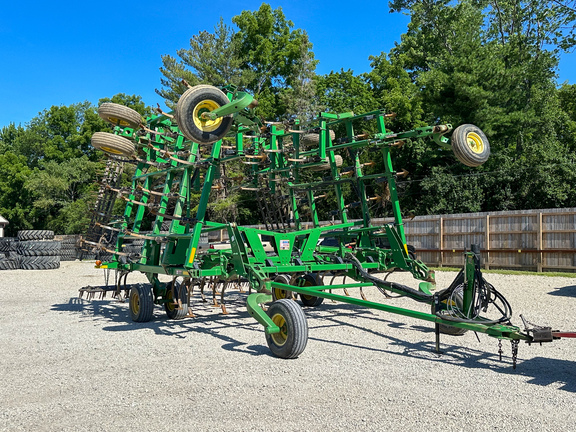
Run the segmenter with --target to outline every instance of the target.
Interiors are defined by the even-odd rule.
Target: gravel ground
[[[297,360],[283,360],[270,356],[262,328],[247,314],[243,301],[245,295],[233,290],[226,295],[229,316],[195,298],[192,308],[197,317],[168,322],[163,311],[157,307],[151,323],[134,323],[129,320],[127,304],[108,299],[90,301],[76,297],[80,286],[103,284],[102,272],[88,262],[62,262],[61,269],[46,271],[0,271],[0,430],[133,431],[190,430],[261,431],[331,431],[340,430],[419,431],[428,428],[437,431],[574,431],[576,424],[576,339],[565,339],[541,346],[520,344],[517,370],[512,369],[509,342],[503,343],[504,357],[499,361],[497,340],[483,335],[443,336],[441,355],[435,354],[433,325],[423,321],[327,301],[320,308],[306,309],[311,333],[307,348]],[[514,276],[489,274],[484,277],[506,296],[514,309],[514,323],[520,323],[519,312],[531,321],[563,330],[575,330],[576,278]],[[438,272],[438,287],[447,287],[456,273]],[[390,304],[427,310],[409,299],[392,299]],[[391,280],[410,284],[411,278],[405,274],[393,274]],[[366,290],[369,301],[383,298],[375,289]],[[142,275],[130,275],[128,283],[143,281]]]

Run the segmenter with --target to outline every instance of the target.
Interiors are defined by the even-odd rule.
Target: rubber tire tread
[[[322,165],[313,166],[308,169],[311,171],[322,171],[329,170],[331,167],[328,155],[324,160],[326,163]],[[341,167],[343,163],[343,159],[341,155],[335,155],[335,163],[337,167]]]
[[[202,144],[210,144],[220,140],[228,133],[233,123],[233,115],[223,116],[222,121],[219,127],[213,131],[207,132],[201,130],[194,124],[193,115],[193,111],[197,104],[204,100],[208,99],[218,103],[220,107],[230,103],[226,94],[219,89],[215,87],[207,85],[198,85],[189,89],[180,97],[175,110],[175,117],[179,127],[184,136],[190,140]]]
[[[177,298],[179,298],[182,304],[182,308],[170,310],[167,303],[164,304],[165,310],[168,318],[176,320],[185,318],[188,314],[188,291],[186,286],[177,282],[176,293]],[[172,287],[172,282],[169,282],[165,288],[169,291]]]
[[[126,106],[110,102],[106,102],[101,104],[98,110],[98,114],[101,118],[115,126],[118,125],[121,127],[127,127],[138,130],[143,122],[142,116],[136,111]],[[115,118],[123,122],[119,124],[113,121]]]
[[[282,299],[293,299],[293,292],[285,290],[279,290],[286,296],[278,298],[277,295],[277,290],[278,289],[274,288],[270,291],[272,291],[272,297],[274,301]],[[285,284],[289,285],[290,283],[291,278],[289,275],[285,274],[279,274],[279,275],[275,277],[274,282],[284,283]]]
[[[313,133],[309,133],[303,134],[300,140],[300,143],[305,146],[318,146],[320,141],[320,134],[316,132],[311,132]],[[330,129],[329,131],[330,139],[333,141],[335,138],[335,133],[334,131]]]
[[[61,245],[60,241],[21,241],[17,243],[17,251],[20,255],[25,256],[49,256],[60,255]]]
[[[154,304],[153,299],[151,286],[146,284],[139,284],[130,289],[129,300],[129,311],[132,321],[137,322],[148,322],[152,319],[153,315]],[[138,294],[140,306],[138,315],[135,315],[132,310],[131,305],[133,290]]]
[[[465,165],[472,167],[476,167],[481,165],[488,160],[490,153],[490,146],[487,138],[480,128],[471,124],[462,124],[455,129],[452,135],[451,142],[453,152],[457,159]],[[483,140],[484,148],[481,153],[475,153],[470,147],[467,141],[467,135],[471,132],[476,133]]]
[[[50,230],[22,230],[17,233],[19,241],[36,240],[52,240],[54,237],[54,232]]]
[[[304,295],[300,294],[299,296],[303,306],[310,307],[316,307],[322,304],[325,298],[321,297],[311,296],[307,300]],[[310,286],[323,286],[321,279],[319,279],[317,275],[313,274],[305,274],[304,279],[309,281],[313,284]]]
[[[94,148],[101,150],[110,155],[115,156],[122,156],[130,158],[135,154],[135,145],[126,138],[107,132],[95,132],[91,139],[91,143]]]
[[[13,270],[20,269],[20,264],[19,259],[10,258],[6,258],[4,259],[0,259],[0,270]]]
[[[16,237],[4,237],[0,238],[0,252],[7,252],[14,251],[15,249],[15,244],[18,240],[18,238]]]
[[[58,269],[60,266],[60,256],[23,256],[20,265],[21,268],[25,270],[45,270]]]
[[[281,299],[272,303],[268,309],[267,314],[271,317],[278,313],[282,315],[286,321],[288,332],[287,339],[284,345],[278,347],[272,339],[272,335],[266,334],[266,340],[270,349],[275,356],[286,359],[292,359],[296,358],[303,352],[306,347],[308,339],[308,326],[305,314],[300,306],[295,302],[289,299]]]

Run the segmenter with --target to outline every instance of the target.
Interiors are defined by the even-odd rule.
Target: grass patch
[[[532,276],[553,277],[559,277],[576,278],[576,273],[560,272],[540,272],[522,271],[502,269],[496,269],[486,270],[482,269],[482,273],[489,274],[516,275]],[[438,272],[447,271],[457,272],[461,270],[461,268],[443,267],[432,267],[433,270]]]

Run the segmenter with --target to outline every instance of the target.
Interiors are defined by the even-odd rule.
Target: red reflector
[[[209,247],[209,249],[214,249],[214,245],[211,244]]]

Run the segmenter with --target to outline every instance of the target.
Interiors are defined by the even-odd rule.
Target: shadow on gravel
[[[573,361],[539,357],[522,360],[523,348],[530,349],[523,342],[520,347],[517,369],[513,369],[510,355],[510,345],[503,341],[504,354],[500,362],[496,340],[494,340],[494,353],[447,343],[455,338],[447,336],[441,338],[441,354],[435,353],[434,326],[412,325],[399,321],[400,316],[394,316],[395,321],[384,319],[373,310],[349,304],[324,302],[321,308],[305,308],[310,330],[310,340],[402,357],[418,358],[423,360],[473,369],[488,369],[497,373],[527,377],[529,383],[541,386],[555,386],[564,391],[576,392],[576,369]],[[222,349],[239,352],[255,356],[272,356],[265,342],[262,327],[252,319],[246,310],[243,296],[237,296],[226,302],[230,314],[225,315],[207,303],[192,303],[194,317],[176,321],[166,319],[163,310],[157,307],[152,321],[145,323],[130,322],[126,303],[107,300],[90,300],[71,298],[68,303],[52,305],[52,311],[77,313],[86,319],[103,320],[114,325],[102,327],[103,331],[116,332],[152,329],[157,335],[184,338],[191,331],[209,335],[223,342]],[[314,329],[345,326],[380,337],[390,349],[372,346],[358,342],[350,343],[314,336]],[[222,330],[231,328],[262,332],[262,345],[249,345],[233,337],[222,334]],[[415,343],[393,337],[387,332],[390,328],[417,331],[429,339]],[[377,323],[383,331],[367,328],[369,323]]]
[[[503,355],[501,362],[497,350],[497,343],[494,338],[494,353],[458,345],[446,344],[454,337],[446,336],[441,337],[441,353],[436,353],[434,330],[432,324],[428,327],[411,325],[396,321],[392,322],[376,316],[372,317],[365,313],[360,313],[362,309],[341,313],[341,309],[352,309],[356,307],[343,308],[334,305],[334,315],[330,316],[316,312],[306,313],[311,317],[316,316],[322,323],[318,325],[311,325],[311,340],[389,354],[394,356],[415,358],[473,369],[486,369],[503,374],[524,376],[529,378],[527,382],[533,384],[541,386],[555,386],[559,389],[570,392],[576,392],[576,369],[573,361],[539,357],[522,360],[522,349],[530,350],[526,344],[521,344],[516,370],[512,368],[512,360],[511,356]],[[353,343],[324,339],[313,336],[313,329],[332,326],[348,326],[384,339],[390,347],[401,347],[401,351]],[[357,326],[348,319],[357,316],[364,320],[369,319],[387,324],[382,330],[390,328],[403,328],[430,334],[430,340],[415,343],[394,337],[387,333],[368,328],[360,322]],[[509,354],[511,350],[509,343],[503,342],[503,350]]]
[[[177,320],[171,320],[167,319],[163,310],[156,306],[154,316],[150,322],[143,323],[131,322],[126,303],[113,300],[88,300],[74,297],[69,299],[68,303],[52,305],[51,311],[78,313],[85,318],[97,321],[102,320],[115,325],[102,327],[103,331],[116,332],[131,331],[143,329],[152,329],[157,335],[184,338],[192,331],[209,335],[224,342],[222,348],[229,351],[237,351],[257,356],[264,355],[273,356],[266,345],[249,345],[222,333],[223,329],[236,328],[251,331],[260,331],[261,327],[257,322],[252,320],[248,312],[241,309],[245,302],[227,301],[226,306],[232,312],[227,315],[222,314],[219,308],[213,307],[207,303],[200,303],[193,305],[194,317]],[[198,311],[194,309],[203,309]]]
[[[559,288],[556,288],[555,290],[548,293],[550,295],[557,296],[572,297],[576,298],[576,285],[571,285],[573,286],[567,286]]]

